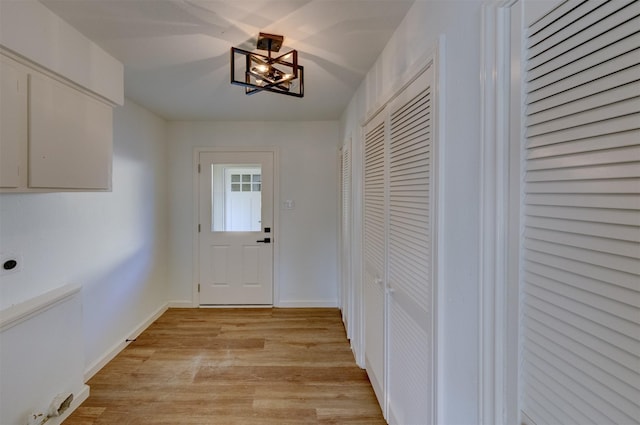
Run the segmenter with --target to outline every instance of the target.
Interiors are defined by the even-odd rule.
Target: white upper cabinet
[[[109,189],[111,181],[112,143],[112,108],[76,90],[42,75],[31,74],[29,81],[30,86],[29,97],[29,186],[33,188],[102,189]]]
[[[105,102],[76,87],[39,70],[33,69],[4,56],[0,56],[2,60],[0,72],[2,80],[0,150],[0,192],[62,191],[73,190],[90,191],[111,190],[113,123],[112,107]]]
[[[0,163],[0,188],[16,188],[26,185],[27,120],[27,75],[26,71],[0,55]]]

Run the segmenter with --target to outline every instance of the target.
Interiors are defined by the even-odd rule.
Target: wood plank
[[[65,425],[162,424],[288,425],[351,424],[384,425],[385,421],[366,373],[355,364],[338,309],[170,309],[90,380],[91,395],[64,423]]]

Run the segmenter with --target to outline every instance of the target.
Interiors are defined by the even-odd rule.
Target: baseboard
[[[185,301],[169,301],[168,304],[168,308],[195,308],[198,306],[194,306],[193,302],[188,300],[183,300]]]
[[[90,387],[87,385],[83,385],[83,388],[79,394],[74,394],[74,398],[69,407],[62,415],[50,417],[46,422],[47,425],[60,425],[66,419],[89,397],[90,391]]]
[[[273,307],[284,308],[337,308],[338,304],[336,300],[327,300],[323,301],[282,301],[273,305]],[[170,301],[168,304],[168,308],[241,308],[243,307],[250,308],[271,307],[269,306],[248,305],[244,306],[236,305],[230,306],[210,305],[200,305],[202,306],[195,305],[190,301]]]
[[[321,301],[282,301],[278,303],[275,307],[284,308],[337,308],[338,306],[337,300],[325,300]]]
[[[87,382],[101,369],[121,352],[128,344],[126,341],[127,338],[134,339],[139,335],[168,309],[168,304],[165,303],[147,318],[131,332],[124,336],[121,341],[113,346],[102,356],[85,370],[84,375],[84,381]]]

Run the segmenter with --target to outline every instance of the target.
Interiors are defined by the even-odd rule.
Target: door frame
[[[244,153],[248,152],[263,153],[271,153],[273,157],[273,224],[272,233],[273,255],[273,307],[278,307],[280,303],[279,270],[280,212],[280,183],[279,148],[271,146],[255,146],[251,147],[195,147],[193,151],[192,168],[193,182],[192,189],[193,209],[192,244],[193,250],[192,261],[192,307],[200,309],[199,274],[199,210],[200,206],[199,185],[199,157],[201,153],[222,153],[235,152]],[[206,306],[206,308],[226,308],[221,304],[220,306]]]
[[[481,116],[482,129],[481,138],[481,179],[479,185],[481,204],[480,250],[481,256],[479,279],[480,285],[478,328],[479,337],[478,424],[502,425],[521,423],[519,393],[519,323],[520,238],[521,226],[520,222],[523,142],[522,119],[524,115],[524,83],[522,78],[524,18],[525,0],[484,0],[482,13]]]

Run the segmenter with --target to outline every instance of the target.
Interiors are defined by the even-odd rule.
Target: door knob
[[[271,243],[271,238],[265,238],[261,240],[258,240],[255,242],[260,243]]]

